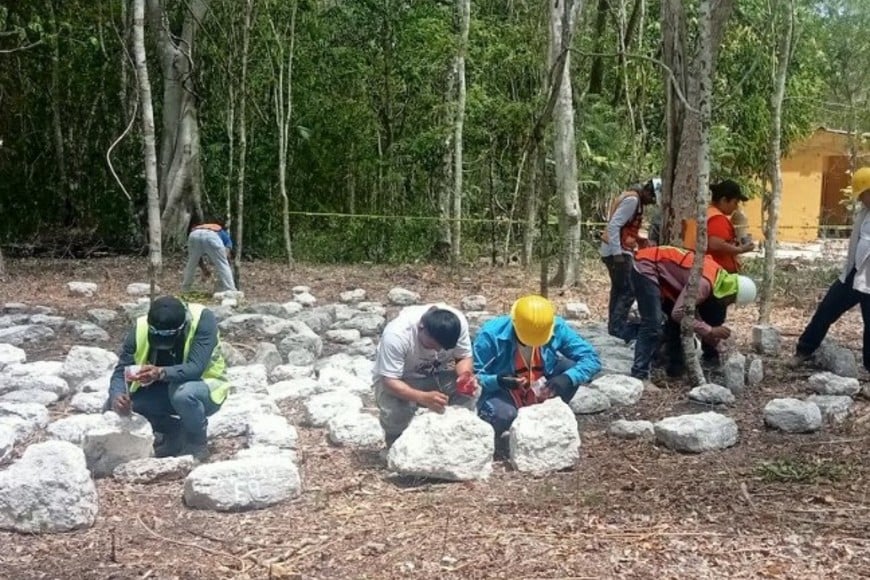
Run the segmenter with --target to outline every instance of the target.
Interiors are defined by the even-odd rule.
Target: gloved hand
[[[512,390],[523,387],[528,385],[528,379],[525,377],[517,377],[513,375],[505,374],[498,375],[497,380],[499,387],[508,390]]]
[[[561,374],[550,378],[545,385],[546,388],[558,396],[567,391],[573,387],[573,382],[570,377],[565,374]]]

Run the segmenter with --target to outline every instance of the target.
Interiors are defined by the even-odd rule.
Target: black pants
[[[849,274],[844,283],[837,279],[831,285],[822,301],[818,306],[808,325],[798,340],[797,353],[806,356],[813,354],[823,341],[831,325],[835,323],[842,315],[856,305],[860,305],[864,327],[863,338],[863,363],[865,368],[870,370],[870,295],[859,292],[853,289],[853,283],[856,272],[854,268]]]
[[[699,318],[712,327],[721,326],[725,324],[727,316],[727,305],[720,300],[716,299],[712,296],[697,306],[697,313]],[[718,359],[719,353],[715,346],[705,341],[702,344],[702,351],[705,359]]]
[[[611,283],[608,310],[608,333],[627,342],[637,338],[640,324],[635,321],[629,322],[629,314],[631,306],[635,299],[632,281],[633,259],[631,255],[624,254],[622,262],[616,262],[613,256],[607,256],[602,259],[607,268]]]

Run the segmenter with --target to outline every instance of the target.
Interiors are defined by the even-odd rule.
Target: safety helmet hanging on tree
[[[555,323],[555,308],[549,300],[539,295],[528,295],[517,300],[513,305],[511,311],[511,318],[517,338],[526,346],[539,347],[547,343],[552,336]]]

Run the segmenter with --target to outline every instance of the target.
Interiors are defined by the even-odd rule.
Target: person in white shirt
[[[798,366],[808,360],[822,343],[830,327],[846,312],[856,305],[860,305],[864,325],[863,346],[863,366],[870,371],[870,258],[870,197],[870,167],[863,167],[854,173],[852,179],[852,194],[862,203],[854,221],[846,262],[840,276],[832,284],[797,343],[795,355],[790,362],[790,366]]]
[[[447,405],[459,405],[475,411],[480,390],[473,375],[472,353],[467,321],[463,314],[454,308],[439,304],[407,307],[387,325],[380,339],[373,373],[375,397],[380,413],[380,422],[385,431],[387,446],[391,445],[407,427],[419,405],[441,414]]]

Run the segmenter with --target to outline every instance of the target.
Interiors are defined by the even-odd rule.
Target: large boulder
[[[0,376],[6,377],[43,376],[61,376],[63,369],[63,361],[35,361],[30,363],[18,364],[13,364],[6,367]]]
[[[622,375],[615,375],[614,374],[601,376],[590,383],[589,388],[596,390],[607,396],[612,406],[624,406],[636,404],[640,399],[644,391],[643,381],[633,377]]]
[[[570,407],[559,398],[552,398],[540,404],[520,408],[516,418],[511,427],[509,437],[510,462],[518,471],[542,474],[572,467],[579,458],[580,438],[576,419]]]
[[[830,372],[843,377],[858,378],[857,366],[854,354],[851,350],[826,340],[822,344],[814,353],[814,362],[823,369]]]
[[[83,442],[85,435],[92,431],[101,429],[106,423],[102,413],[92,413],[94,414],[72,415],[59,419],[50,423],[47,427],[47,432],[51,438],[79,445]]]
[[[110,335],[99,326],[89,322],[77,321],[72,321],[68,324],[72,329],[72,334],[79,340],[90,342],[108,342],[110,339]]]
[[[823,418],[830,423],[839,423],[847,418],[854,403],[853,399],[848,396],[822,395],[812,395],[805,400],[810,403],[814,404],[819,408]]]
[[[93,323],[99,326],[105,326],[115,321],[119,314],[114,310],[102,308],[95,308],[87,311],[89,320]]]
[[[81,392],[73,396],[70,400],[70,408],[81,413],[97,413],[102,412],[108,397],[107,392]]]
[[[399,287],[395,287],[389,291],[388,296],[389,303],[399,306],[407,306],[417,304],[420,300],[420,296],[418,293]]]
[[[288,423],[287,419],[280,415],[265,414],[258,416],[254,416],[249,425],[247,436],[248,446],[270,446],[282,449],[292,449],[296,447],[298,438],[297,430]]]
[[[294,322],[286,319],[274,316],[258,314],[237,314],[224,319],[218,324],[221,331],[230,335],[245,335],[275,337],[279,337],[294,331]]]
[[[222,340],[220,344],[221,353],[227,366],[230,367],[247,365],[248,363],[246,355],[239,349],[234,346],[228,341]]]
[[[269,374],[276,367],[282,364],[283,360],[277,348],[274,344],[266,342],[262,342],[258,344],[253,358],[250,364],[257,365],[263,365]]]
[[[280,414],[279,409],[267,395],[261,394],[239,393],[229,395],[221,407],[216,413],[209,417],[208,432],[209,439],[247,435],[249,427],[255,419],[265,414]]]
[[[267,391],[268,380],[266,367],[261,364],[252,364],[227,368],[226,372],[226,376],[231,385],[231,393],[260,394],[265,394]]]
[[[17,346],[24,344],[34,343],[54,337],[54,331],[47,326],[38,324],[23,324],[0,329],[0,343],[5,343]]]
[[[570,407],[573,412],[577,414],[593,414],[602,412],[610,409],[611,405],[610,399],[604,392],[583,386],[580,386],[570,402]]]
[[[355,329],[335,329],[326,331],[324,337],[327,341],[344,345],[349,345],[359,341],[361,339],[361,335],[359,331]]]
[[[578,302],[574,303],[569,303],[565,305],[564,311],[566,320],[583,320],[591,317],[591,311],[587,304]]]
[[[27,358],[26,353],[24,350],[9,344],[0,344],[0,372],[7,366],[25,363]]]
[[[144,484],[182,479],[195,467],[196,462],[191,455],[176,457],[154,458],[152,457],[134,460],[118,465],[113,472],[114,479],[129,483]]]
[[[386,319],[382,314],[363,312],[357,316],[346,320],[337,321],[332,327],[336,329],[344,329],[357,330],[363,337],[374,337],[379,336],[386,324]]]
[[[309,292],[304,292],[302,293],[294,294],[293,301],[299,304],[304,307],[312,307],[316,305],[317,301],[316,297]]]
[[[706,384],[694,388],[689,391],[688,396],[690,400],[711,405],[728,405],[733,404],[736,400],[732,390],[716,384]]]
[[[811,390],[817,394],[833,396],[855,396],[860,392],[861,388],[859,382],[856,378],[839,376],[830,372],[813,373],[809,378],[809,383]]]
[[[695,453],[725,449],[735,444],[738,439],[738,428],[736,423],[733,419],[715,412],[702,413],[678,416],[666,418],[654,424],[655,434],[659,443],[675,451]]]
[[[333,417],[328,423],[328,438],[333,444],[351,447],[375,447],[380,446],[384,443],[385,435],[378,419],[372,415],[358,412],[348,412]]]
[[[44,390],[25,389],[23,390],[17,390],[9,392],[0,396],[0,401],[7,402],[17,402],[22,403],[29,402],[36,403],[47,406],[55,403],[59,400],[59,396],[55,392]]]
[[[304,404],[306,425],[314,427],[321,427],[326,426],[330,419],[340,414],[348,412],[359,412],[362,408],[362,400],[357,396],[348,392],[338,391],[331,391],[312,396]]]
[[[73,346],[67,354],[62,367],[61,376],[67,380],[71,388],[77,390],[81,384],[90,380],[102,377],[111,372],[118,363],[118,356],[114,353],[104,349],[90,346]]]
[[[244,459],[237,459],[202,465],[193,470],[185,479],[183,496],[184,502],[188,507],[220,511],[241,511],[264,508],[298,496],[301,492],[301,479],[297,468],[293,461],[284,455],[267,456],[266,455]]]
[[[97,491],[86,465],[85,457],[81,449],[69,443],[60,441],[50,441],[29,446],[19,460],[0,474],[0,529],[10,530],[23,533],[52,533],[87,528],[94,524],[99,508]]]
[[[302,310],[299,314],[295,316],[295,320],[303,323],[309,327],[312,331],[319,335],[326,331],[335,321],[335,310],[334,306],[324,306],[326,307],[307,308]]]
[[[134,414],[124,418],[109,410],[103,416],[104,424],[86,432],[81,443],[87,461],[87,465],[95,477],[109,476],[118,465],[134,460],[151,457],[153,449],[154,437],[150,423],[140,415]]]
[[[54,394],[59,398],[67,396],[70,391],[67,381],[60,377],[52,375],[34,375],[6,376],[0,375],[0,393],[5,393],[25,391],[43,391]]]
[[[0,428],[7,427],[15,433],[16,441],[21,441],[47,426],[49,422],[49,413],[45,406],[32,402],[0,402]]]
[[[291,353],[297,353],[301,351],[309,354],[311,358],[311,363],[315,359],[320,356],[323,346],[323,341],[308,325],[303,322],[297,320],[287,321],[292,327],[278,345],[279,352],[283,355],[289,364],[295,364],[300,366],[304,366],[310,363],[303,363],[293,362],[292,358],[299,360],[298,356],[290,357]]]
[[[779,356],[781,339],[779,331],[775,327],[767,325],[756,325],[752,327],[752,345],[754,350],[759,354],[770,356]]]
[[[804,433],[818,431],[822,425],[822,415],[818,406],[814,403],[791,398],[782,398],[769,401],[764,408],[764,422],[771,427],[789,433]]]
[[[318,394],[333,390],[331,385],[321,383],[311,377],[307,377],[277,382],[267,387],[269,396],[273,401],[278,402],[285,400],[296,400],[305,399]]]
[[[69,323],[68,322],[65,317],[46,314],[34,314],[29,319],[29,323],[33,325],[40,325],[49,327],[53,329],[57,329]]]
[[[429,411],[422,411],[415,416],[408,427],[394,443],[388,453],[388,467],[401,475],[459,481],[488,478],[492,470],[492,458],[494,450],[494,432],[491,425],[482,420],[470,410],[458,407],[449,407],[441,414]]]

